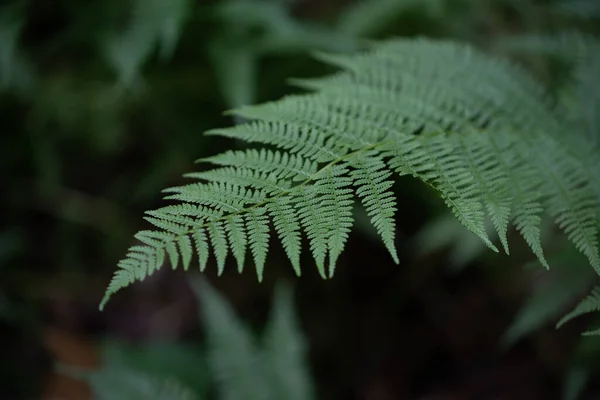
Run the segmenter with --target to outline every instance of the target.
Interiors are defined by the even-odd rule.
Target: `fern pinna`
[[[354,55],[319,55],[322,60],[341,68],[341,72],[325,78],[294,82],[311,93],[286,97],[278,101],[232,111],[251,122],[208,132],[262,146],[226,152],[203,160],[217,166],[213,169],[186,175],[196,181],[184,186],[168,189],[166,198],[176,203],[148,213],[146,219],[158,229],[140,231],[135,237],[142,243],[131,247],[114,275],[101,304],[101,309],[112,294],[160,268],[168,257],[172,267],[188,268],[195,252],[203,271],[210,253],[214,255],[219,273],[223,271],[227,255],[231,253],[242,270],[249,249],[260,281],[272,233],[278,236],[296,273],[300,274],[301,236],[305,235],[320,275],[332,277],[337,260],[346,243],[353,222],[352,209],[355,198],[362,203],[394,261],[398,262],[394,243],[396,199],[392,189],[392,174],[412,175],[435,189],[461,223],[495,251],[499,251],[484,229],[484,220],[488,215],[499,236],[502,249],[508,254],[507,230],[511,221],[543,265],[547,266],[540,240],[540,222],[546,214],[553,218],[596,271],[600,273],[600,258],[598,248],[599,173],[598,150],[589,146],[581,122],[547,94],[544,88],[517,66],[478,51],[468,45],[420,38],[391,40],[374,44],[368,51]]]

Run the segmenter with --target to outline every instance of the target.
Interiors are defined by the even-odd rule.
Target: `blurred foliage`
[[[218,386],[219,399],[252,399],[261,400],[276,399],[305,400],[314,399],[314,391],[305,359],[305,345],[294,313],[291,289],[286,286],[276,287],[272,303],[272,312],[260,345],[256,343],[252,333],[245,324],[236,317],[229,304],[204,280],[197,278],[192,286],[201,303],[206,334],[208,358],[211,372]]]
[[[521,33],[541,34],[576,29],[596,34],[597,1],[471,0],[366,0],[362,1],[256,0],[133,0],[53,1],[13,0],[0,5],[0,152],[0,180],[4,183],[0,235],[0,339],[7,362],[0,376],[0,398],[36,398],[46,388],[50,364],[44,342],[45,327],[55,325],[95,338],[126,336],[145,329],[144,338],[154,336],[150,328],[139,328],[141,316],[168,299],[184,296],[181,289],[150,282],[122,298],[116,313],[96,314],[97,305],[115,263],[131,242],[131,235],[143,226],[142,211],[157,207],[160,189],[182,182],[180,175],[190,170],[194,159],[223,150],[228,144],[202,136],[201,131],[237,122],[222,116],[223,109],[273,99],[292,91],[284,82],[290,77],[318,76],[327,71],[309,57],[314,50],[351,51],[368,38],[421,35],[459,38],[501,53],[508,51],[498,40]],[[515,247],[510,263],[504,258],[494,261],[481,254],[473,240],[446,220],[441,207],[423,188],[401,179],[396,189],[414,212],[399,216],[400,240],[406,248],[416,244],[415,261],[402,260],[410,271],[392,300],[380,298],[380,310],[418,290],[426,275],[447,267],[477,266],[505,292],[515,291],[506,275],[525,282],[517,299],[527,299],[506,336],[516,343],[552,330],[560,312],[583,296],[596,278],[576,275],[580,261],[555,240],[551,228],[546,234],[560,260],[548,276],[532,268],[522,269],[529,259]],[[172,390],[204,395],[211,381],[217,377],[208,346],[199,350],[179,339],[193,329],[186,325],[171,342],[146,341],[137,345],[117,339],[102,344],[103,366],[91,387],[127,391],[103,395],[112,399],[129,398],[142,391]],[[561,371],[565,371],[564,399],[575,399],[598,374],[598,338],[582,338],[573,353]],[[313,395],[299,362],[296,375],[285,375],[289,365],[280,367],[298,351],[293,339],[266,339],[260,347],[247,337],[249,353],[258,352],[273,359],[271,375],[283,374],[275,390],[285,390],[284,378],[295,377]],[[311,304],[312,293],[298,303],[304,306],[308,341],[319,342],[324,330],[335,331],[335,321],[314,310],[333,308],[332,315],[358,314],[350,303]],[[518,58],[558,90],[566,69],[555,56],[519,54]],[[332,378],[331,363],[315,371],[315,392],[341,398],[331,387],[338,381]],[[340,278],[328,287],[345,284],[346,299],[357,296],[354,286]],[[420,237],[439,238],[424,249],[422,239],[412,238],[427,223]],[[350,348],[328,352],[341,360]],[[256,298],[269,289],[268,284],[253,289]],[[373,265],[370,253],[355,262]],[[236,286],[228,292],[229,299],[239,296]],[[370,237],[359,218],[357,228]],[[339,337],[338,346],[353,343]],[[251,336],[247,327],[236,334]],[[242,315],[253,315],[249,304]],[[507,300],[517,308],[521,300]],[[264,337],[275,334],[272,326]],[[282,346],[270,350],[265,344]],[[357,275],[362,285],[366,275]]]
[[[236,315],[231,306],[208,282],[201,278],[193,278],[192,286],[199,300],[205,326],[207,343],[205,351],[183,343],[149,342],[134,346],[118,341],[107,341],[102,348],[102,368],[95,371],[81,371],[68,366],[61,366],[62,372],[89,382],[97,399],[162,399],[183,400],[202,399],[208,396],[211,381],[217,384],[218,399],[276,399],[307,400],[315,398],[308,368],[304,359],[306,351],[302,335],[295,317],[291,289],[286,285],[277,286],[272,302],[272,312],[260,348],[252,333]]]

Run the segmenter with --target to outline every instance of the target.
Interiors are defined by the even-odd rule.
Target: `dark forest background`
[[[205,358],[204,321],[186,273],[165,268],[114,297],[102,313],[97,306],[117,262],[133,242],[133,234],[146,226],[142,212],[162,206],[160,190],[186,181],[180,175],[198,168],[194,160],[237,146],[232,142],[202,135],[205,130],[237,123],[222,112],[238,105],[273,100],[298,90],[286,84],[286,78],[319,76],[332,71],[312,58],[314,50],[352,52],[364,38],[425,35],[467,41],[493,53],[509,55],[498,43],[512,35],[572,30],[599,31],[592,17],[600,15],[599,6],[559,6],[548,1],[518,0],[260,0],[13,0],[0,4],[0,180],[2,187],[0,233],[0,399],[93,399],[95,386],[55,368],[62,365],[91,369],[106,367],[107,353],[116,352],[124,364],[142,356],[142,368],[170,365],[166,374],[174,379],[193,380],[198,398],[219,398]],[[251,266],[239,275],[231,259],[222,277],[216,277],[216,265],[209,265],[206,277],[248,325],[260,333],[268,319],[274,285],[285,281],[295,288],[294,306],[306,341],[309,370],[320,399],[448,399],[600,399],[600,388],[596,383],[599,339],[580,337],[588,319],[578,320],[557,331],[553,324],[583,296],[596,277],[548,227],[546,234],[550,253],[554,252],[556,268],[548,272],[533,264],[525,245],[516,240],[511,257],[490,253],[450,216],[442,202],[422,184],[407,178],[398,180],[395,188],[399,201],[397,224],[401,264],[396,267],[358,210],[354,232],[332,280],[321,280],[307,255],[301,279],[295,276],[281,249],[274,245],[260,285]],[[539,55],[515,58],[552,88],[559,86],[560,63]],[[100,385],[112,385],[115,400],[134,398],[115,384],[101,381]]]

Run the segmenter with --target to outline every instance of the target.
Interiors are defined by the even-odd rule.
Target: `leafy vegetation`
[[[63,372],[89,382],[98,399],[162,399],[185,400],[205,398],[209,392],[209,379],[216,384],[219,399],[278,399],[309,400],[315,398],[313,386],[305,360],[306,348],[293,308],[292,292],[288,285],[278,285],[273,298],[271,315],[260,344],[256,342],[252,333],[222,296],[206,280],[195,278],[192,285],[200,304],[206,329],[207,349],[203,352],[193,346],[167,343],[148,343],[136,348],[115,341],[105,343],[103,350],[103,367],[95,371],[73,370],[67,366],[63,368]]]
[[[74,1],[39,2],[14,0],[0,7],[0,111],[3,133],[0,139],[3,219],[0,229],[0,343],[6,361],[0,374],[0,398],[191,398],[277,396],[286,390],[304,398],[526,397],[578,399],[597,398],[598,336],[579,336],[597,328],[598,276],[593,266],[598,216],[598,49],[597,2],[584,0],[350,0]],[[139,215],[164,222],[165,210],[187,207],[182,200],[158,201],[161,188],[233,188],[206,180],[245,179],[254,195],[263,195],[269,182],[284,185],[289,196],[266,197],[265,213],[248,203],[230,227],[223,222],[218,253],[207,231],[207,251],[164,250],[165,266],[177,257],[178,271],[154,264],[153,276],[112,298],[102,314],[96,309],[115,265],[128,245],[138,250],[147,245],[132,237],[136,231],[149,229]],[[324,162],[305,152],[310,142],[289,149],[237,138],[254,126],[272,126],[274,113],[280,127],[311,125],[310,131],[335,139],[340,157]],[[322,223],[309,232],[310,218],[296,216],[297,227],[275,217],[308,209],[341,209],[344,224]],[[342,199],[325,192],[328,180],[319,174],[294,181],[294,172],[278,169],[284,159],[289,166],[336,173]],[[355,139],[374,136],[406,139],[402,146],[363,148]],[[299,322],[293,322],[289,291],[272,293],[276,280],[294,281]],[[247,356],[235,358],[211,332],[219,331]],[[203,285],[181,265],[197,266],[196,258],[206,266]],[[415,43],[450,53],[448,60],[418,52]],[[406,171],[419,158],[393,164],[411,154],[426,157],[423,170]],[[430,161],[461,170],[458,176],[443,175]],[[146,271],[142,267],[123,273],[124,282]],[[531,189],[518,198],[512,179]],[[399,55],[411,55],[426,68],[416,68]],[[377,113],[361,108],[360,100],[376,103]],[[53,372],[53,364],[88,383]],[[458,68],[469,57],[483,68]],[[451,210],[470,211],[461,223]],[[496,167],[501,159],[524,168]],[[301,189],[319,202],[302,202]],[[359,122],[331,111],[351,111]],[[458,179],[471,192],[451,188]],[[264,268],[234,271],[258,262]],[[404,105],[392,112],[380,104]],[[197,318],[194,294],[201,296]],[[560,183],[571,189],[557,196]],[[490,155],[493,142],[503,147]],[[581,223],[594,213],[594,224]]]
[[[485,209],[507,254],[508,250],[507,230],[510,219],[543,265],[549,267],[542,250],[540,223],[544,212],[550,215],[598,273],[600,269],[598,242],[599,169],[597,165],[598,149],[584,145],[590,137],[598,134],[592,121],[561,104],[553,105],[545,90],[519,69],[463,45],[450,42],[411,39],[384,42],[368,53],[355,56],[320,56],[326,60],[344,68],[344,72],[319,80],[300,81],[301,85],[316,90],[316,94],[288,97],[278,102],[238,109],[235,115],[256,121],[208,133],[273,147],[278,149],[231,151],[206,159],[222,168],[186,175],[204,181],[170,189],[168,198],[182,203],[150,212],[146,219],[161,230],[139,232],[135,237],[145,245],[131,247],[126,259],[122,260],[100,308],[114,292],[136,280],[141,280],[161,267],[167,255],[174,269],[180,262],[187,271],[195,248],[200,257],[200,269],[204,269],[211,244],[221,274],[230,250],[241,272],[249,246],[261,281],[269,242],[270,219],[296,272],[300,274],[300,231],[305,233],[321,277],[331,277],[352,225],[353,193],[360,199],[393,259],[399,261],[394,244],[396,203],[389,178],[392,172],[416,177],[436,189],[461,223],[497,252],[484,227]],[[577,86],[588,87],[595,74],[579,73]]]

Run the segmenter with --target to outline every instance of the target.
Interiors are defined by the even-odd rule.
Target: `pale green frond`
[[[595,126],[591,111],[559,101],[522,68],[466,45],[451,41],[416,38],[377,42],[367,51],[353,55],[320,55],[321,59],[342,69],[327,78],[300,81],[312,93],[289,96],[275,102],[243,107],[231,112],[250,122],[208,132],[258,146],[254,149],[230,151],[202,160],[218,167],[187,176],[205,181],[168,189],[166,199],[175,203],[147,214],[156,231],[142,231],[135,237],[150,251],[141,251],[138,244],[120,264],[105,297],[158,269],[166,256],[186,267],[190,249],[181,237],[192,236],[203,269],[211,252],[215,254],[219,273],[223,272],[226,256],[231,251],[241,270],[247,243],[261,279],[268,249],[271,222],[296,273],[300,274],[301,235],[305,235],[318,270],[324,278],[332,275],[353,223],[352,206],[355,195],[361,200],[377,232],[396,261],[394,241],[396,201],[390,187],[394,176],[408,175],[419,179],[440,195],[457,219],[491,249],[497,251],[486,230],[487,213],[504,249],[508,253],[508,231],[512,223],[544,266],[548,267],[542,248],[540,229],[543,216],[550,216],[596,271],[600,273],[598,238],[600,203],[600,171],[597,147],[587,145],[585,132]]]

